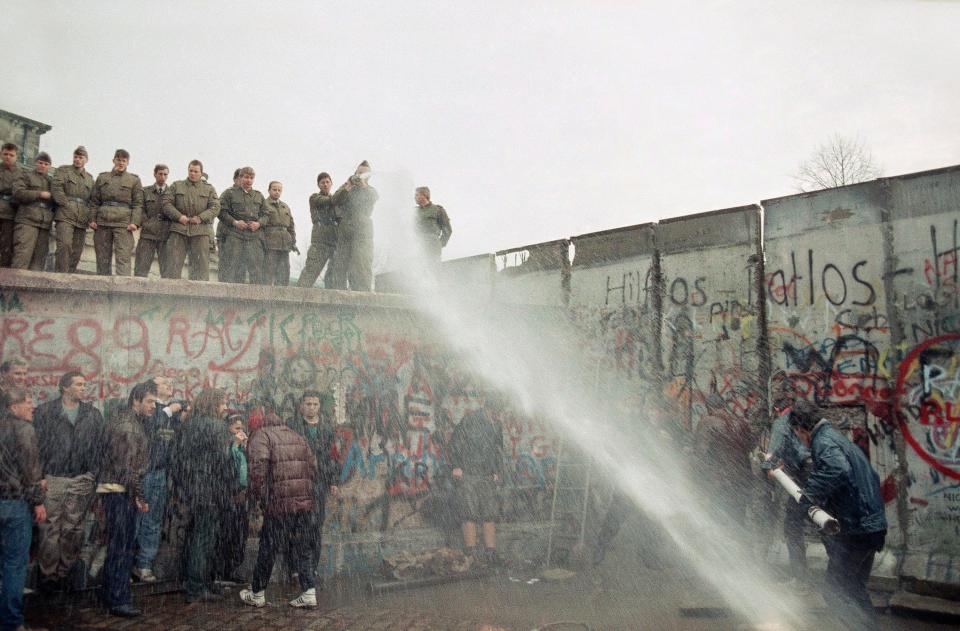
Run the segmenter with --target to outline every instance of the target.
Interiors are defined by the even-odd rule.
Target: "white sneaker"
[[[290,606],[299,608],[316,607],[317,604],[315,588],[310,588],[304,592],[295,599],[289,602]]]
[[[252,589],[244,589],[239,592],[240,599],[245,603],[252,606],[260,608],[265,606],[266,604],[264,591],[257,592],[253,592]]]
[[[156,582],[157,578],[150,568],[134,568],[133,572],[133,576],[142,582],[149,583]]]

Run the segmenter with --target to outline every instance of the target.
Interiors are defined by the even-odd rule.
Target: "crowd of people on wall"
[[[143,187],[140,177],[129,171],[130,153],[124,149],[115,150],[112,169],[95,177],[86,171],[88,152],[84,146],[76,147],[70,164],[61,165],[50,175],[51,157],[40,151],[31,170],[18,165],[18,146],[7,142],[0,149],[0,267],[45,271],[52,240],[55,244],[54,271],[64,273],[77,273],[88,229],[93,231],[97,274],[147,277],[156,259],[162,278],[180,279],[189,256],[189,279],[209,281],[209,256],[214,238],[219,255],[218,282],[288,286],[290,279],[290,252],[298,253],[294,217],[288,204],[281,200],[284,184],[275,180],[268,183],[266,196],[253,187],[256,173],[249,165],[234,170],[233,185],[218,195],[207,179],[201,160],[190,160],[185,178],[168,184],[171,169],[163,163],[153,166],[153,183]],[[379,195],[369,181],[373,171],[365,160],[335,192],[331,175],[322,171],[317,178],[318,191],[308,198],[312,229],[305,265],[296,282],[299,287],[312,287],[323,273],[324,288],[371,291],[373,287],[373,211]],[[415,189],[415,229],[427,260],[439,262],[442,249],[453,235],[449,216],[442,206],[432,203],[428,186]]]

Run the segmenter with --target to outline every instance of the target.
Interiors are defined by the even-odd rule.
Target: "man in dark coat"
[[[144,495],[143,478],[149,464],[149,446],[143,424],[155,414],[156,396],[156,385],[152,380],[137,385],[131,390],[126,408],[118,411],[107,426],[102,469],[96,491],[101,496],[106,518],[108,544],[100,593],[101,600],[108,607],[111,614],[122,617],[135,617],[141,615],[141,611],[133,606],[130,579],[134,561],[135,530],[137,513],[146,513],[149,508]]]
[[[33,522],[42,523],[46,517],[37,443],[32,424],[35,404],[25,388],[13,386],[2,392],[4,412],[0,417],[0,629],[23,629],[23,592],[27,571]]]
[[[222,419],[226,409],[226,393],[218,388],[209,388],[201,391],[193,401],[190,415],[177,432],[171,454],[171,472],[177,494],[185,506],[190,519],[183,553],[185,557],[185,575],[184,586],[188,603],[217,600],[219,595],[213,592],[211,565],[214,559],[216,532],[221,515],[228,505],[236,481],[230,447],[232,439]]]
[[[316,474],[316,462],[315,457],[305,439],[287,426],[273,411],[266,413],[263,426],[249,440],[249,491],[253,498],[263,506],[264,518],[257,560],[251,588],[242,590],[239,595],[244,603],[257,607],[265,606],[265,589],[268,584],[277,552],[282,550],[297,571],[302,593],[289,604],[294,607],[313,607],[317,606],[311,550],[308,535],[314,508],[314,481]]]
[[[35,415],[35,427],[39,446],[42,469],[46,477],[48,520],[40,526],[38,558],[42,586],[52,588],[65,579],[75,565],[81,580],[87,571],[79,561],[84,541],[84,520],[95,497],[95,482],[100,470],[105,433],[105,423],[100,411],[85,399],[87,392],[86,380],[80,371],[69,371],[60,378],[58,386],[61,396],[38,406]]]
[[[496,549],[496,521],[499,516],[497,485],[503,466],[504,455],[502,429],[494,423],[484,409],[484,398],[478,394],[475,398],[477,405],[476,409],[464,415],[452,434],[448,450],[449,462],[455,482],[455,491],[458,501],[465,549],[488,564],[496,564],[498,560]],[[477,549],[477,523],[481,524],[483,550]]]
[[[801,502],[806,509],[816,504],[839,520],[840,530],[836,536],[824,536],[824,543],[829,557],[824,592],[825,599],[836,608],[836,613],[851,629],[876,629],[875,613],[866,586],[876,553],[884,547],[887,525],[879,478],[862,451],[833,427],[829,420],[822,418],[818,407],[806,401],[798,401],[790,412],[790,423],[798,439],[812,451],[813,468],[804,486]]]
[[[322,534],[325,517],[325,502],[327,490],[333,496],[338,495],[339,489],[336,483],[339,472],[339,465],[333,455],[334,434],[332,429],[334,401],[331,395],[312,390],[305,390],[302,395],[298,414],[287,424],[307,441],[316,463],[316,476],[314,480],[314,508],[311,516],[310,533],[310,545],[313,557],[312,564],[315,570],[320,562],[322,548]]]

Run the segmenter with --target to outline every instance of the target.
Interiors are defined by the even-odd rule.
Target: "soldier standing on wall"
[[[227,223],[221,219],[217,219],[216,239],[218,254],[218,263],[217,278],[218,282],[227,282],[227,275],[232,263],[227,254],[226,246],[227,234]],[[233,187],[240,188],[240,180],[241,168],[236,168],[233,174]],[[225,196],[229,188],[221,192],[220,201],[221,206]]]
[[[56,256],[55,271],[63,273],[75,273],[83,251],[87,227],[90,219],[89,201],[94,185],[93,177],[84,169],[89,156],[84,146],[79,146],[74,150],[72,164],[58,167],[52,182],[52,190],[53,200],[57,207],[55,215]]]
[[[333,202],[341,216],[336,253],[334,254],[331,282],[332,288],[343,289],[349,284],[349,289],[355,291],[371,291],[373,276],[373,239],[374,235],[372,217],[373,208],[378,198],[378,193],[368,182],[372,169],[365,159],[357,168],[355,172],[333,197]]]
[[[40,152],[35,161],[35,170],[27,172],[23,171],[12,187],[14,198],[19,204],[15,218],[12,268],[43,271],[49,246],[49,237],[54,215],[52,195],[52,182],[48,172],[51,162],[50,156],[45,152]]]
[[[130,154],[125,149],[117,149],[113,161],[114,167],[112,171],[101,173],[96,180],[91,202],[97,208],[90,226],[94,231],[94,243],[96,255],[97,271],[98,275],[111,275],[111,263],[115,258],[117,275],[128,276],[132,273],[131,260],[134,244],[133,232],[138,229],[143,219],[143,193],[140,178],[127,170]]]
[[[189,162],[187,179],[178,181],[168,188],[163,198],[163,211],[171,221],[170,232],[167,243],[168,255],[167,278],[181,279],[182,270],[188,251],[190,256],[190,280],[209,280],[209,254],[210,226],[219,209],[219,202],[213,186],[202,180],[203,164],[196,159]]]
[[[226,235],[225,252],[230,260],[226,278],[226,282],[243,283],[258,284],[263,284],[265,255],[261,227],[267,216],[266,203],[262,193],[252,188],[256,173],[252,167],[241,167],[240,186],[229,189],[221,196],[221,206],[219,219],[226,224]]]
[[[440,262],[442,249],[446,245],[452,234],[452,228],[448,214],[442,206],[432,203],[430,199],[430,189],[424,185],[415,189],[415,200],[417,205],[416,228],[422,244],[424,259],[429,262]]]
[[[155,183],[143,188],[144,204],[144,219],[139,240],[136,248],[134,276],[147,277],[155,257],[158,261],[161,276],[165,278],[168,276],[166,272],[168,256],[166,244],[170,233],[170,221],[163,212],[163,196],[166,190],[166,183],[169,173],[169,168],[164,164],[157,164],[154,168]]]
[[[20,176],[22,169],[17,163],[18,147],[13,143],[4,143],[0,149],[0,267],[10,267],[12,259],[16,208],[13,195],[13,187],[15,182]]]
[[[317,177],[319,192],[310,196],[309,202],[312,224],[311,244],[307,256],[306,262],[302,270],[297,283],[298,287],[312,287],[327,264],[333,260],[338,240],[338,225],[339,219],[330,194],[332,186],[332,179],[328,173],[322,171]],[[326,282],[324,287],[331,287]],[[326,278],[331,278],[329,272]]]
[[[294,222],[289,206],[279,199],[282,192],[282,184],[277,181],[271,181],[268,186],[268,199],[266,205],[267,214],[263,223],[264,242],[266,253],[266,263],[265,284],[285,286],[289,284],[290,268],[289,255],[292,250],[300,254],[296,244],[296,236]]]

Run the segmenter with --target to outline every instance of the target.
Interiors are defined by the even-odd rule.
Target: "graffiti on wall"
[[[268,401],[284,419],[296,414],[300,392],[309,388],[332,393],[337,402],[336,455],[341,465],[341,498],[328,509],[328,523],[335,531],[356,532],[435,525],[447,517],[449,483],[445,451],[451,432],[477,396],[471,377],[458,359],[433,340],[422,340],[410,315],[388,319],[337,309],[293,308],[152,304],[144,297],[107,301],[94,297],[68,299],[66,303],[40,293],[6,296],[4,304],[17,306],[0,313],[0,355],[22,357],[29,364],[29,384],[42,400],[56,396],[56,383],[64,371],[81,370],[88,379],[91,397],[105,407],[108,401],[125,398],[133,384],[159,374],[172,379],[175,399],[191,399],[205,386],[226,389],[230,408],[254,414],[255,407]],[[544,423],[521,416],[492,393],[486,393],[487,411],[501,424],[509,451],[501,494],[508,519],[543,518],[542,511],[533,514],[548,492],[557,445]]]

